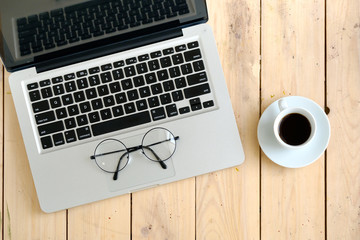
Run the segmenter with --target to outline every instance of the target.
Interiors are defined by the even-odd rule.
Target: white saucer
[[[296,106],[294,107],[301,107],[307,109],[315,118],[317,129],[314,137],[309,144],[303,148],[294,150],[285,148],[277,141],[273,132],[273,125],[276,117],[280,111],[278,105],[278,100],[272,103],[263,113],[258,124],[258,129],[257,134],[259,143],[261,148],[268,158],[279,165],[290,168],[297,168],[306,166],[312,163],[318,159],[328,146],[330,135],[330,123],[323,109],[318,104],[311,100],[303,97],[295,96],[285,97],[288,107]]]

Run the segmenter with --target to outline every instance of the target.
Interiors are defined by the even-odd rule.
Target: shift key
[[[191,98],[202,95],[207,94],[211,92],[210,87],[208,83],[204,83],[206,84],[203,84],[192,87],[185,89],[184,90],[185,97],[188,99]]]
[[[64,125],[62,121],[57,121],[52,123],[43,125],[38,127],[39,135],[42,136],[49,134],[50,134],[64,130]]]

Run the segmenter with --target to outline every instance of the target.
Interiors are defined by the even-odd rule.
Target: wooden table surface
[[[210,24],[213,28],[246,157],[245,163],[240,166],[143,191],[51,214],[44,213],[40,210],[8,84],[8,73],[0,66],[1,89],[0,118],[3,125],[0,129],[2,176],[0,180],[2,208],[2,239],[14,240],[59,239],[79,240],[104,239],[179,239],[183,240],[200,239],[346,239],[360,240],[360,0],[339,1],[307,0],[290,1],[280,0],[208,0]],[[263,154],[257,141],[257,126],[260,115],[275,100],[288,95],[298,95],[308,97],[323,107],[328,107],[332,135],[327,151],[312,165],[299,169],[287,169],[276,165]]]

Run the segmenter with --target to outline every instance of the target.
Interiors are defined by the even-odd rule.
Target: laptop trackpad
[[[113,174],[106,174],[108,187],[111,192],[118,191],[127,188],[131,188],[145,184],[154,185],[150,183],[164,179],[175,176],[175,171],[172,158],[164,162],[168,168],[165,169],[164,170],[158,162],[154,162],[145,157],[141,150],[129,153],[129,161],[126,167],[118,173],[118,177],[117,180],[113,180]],[[128,148],[140,145],[143,135],[136,136],[124,139],[120,139]]]

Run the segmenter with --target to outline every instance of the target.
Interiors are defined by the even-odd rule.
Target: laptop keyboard
[[[66,45],[116,32],[167,19],[171,19],[190,12],[186,0],[96,0],[54,10],[17,19],[18,36],[21,56],[23,56]]]
[[[42,148],[46,149],[79,141],[104,134],[165,119],[170,119],[196,111],[213,107],[214,103],[211,97],[202,102],[200,96],[211,93],[199,43],[195,41],[130,58],[75,72],[27,84],[28,93]]]

